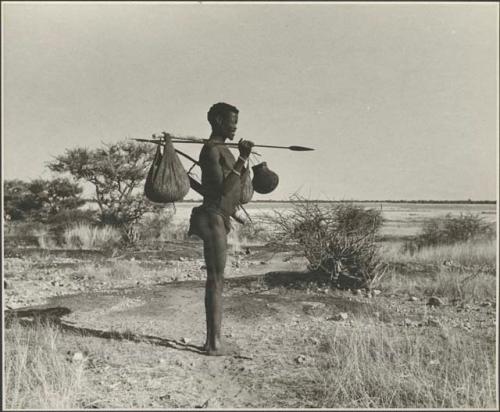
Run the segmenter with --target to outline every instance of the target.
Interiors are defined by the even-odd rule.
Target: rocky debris
[[[460,306],[457,308],[457,312],[461,312],[463,311],[467,312],[472,310],[472,306],[466,303],[462,302]]]
[[[443,306],[444,304],[443,300],[438,297],[434,296],[431,296],[428,301],[427,304],[429,306],[434,307]]]
[[[439,320],[433,317],[429,317],[427,320],[427,325],[435,327],[437,327],[441,326],[441,324]]]
[[[182,337],[181,340],[181,342],[185,344],[189,344],[191,341],[191,339],[186,337]]]
[[[318,338],[314,337],[310,337],[309,340],[309,342],[313,344],[314,345],[319,345],[320,341]]]
[[[472,328],[470,322],[466,322],[462,325],[463,329],[464,329],[468,331],[472,330]]]
[[[83,353],[81,352],[75,352],[72,357],[72,362],[77,363],[83,362],[85,359],[85,357]]]
[[[299,355],[296,359],[295,357],[295,362],[299,364],[303,364],[307,362],[307,359],[305,355]]]
[[[328,320],[339,321],[343,321],[348,319],[348,314],[344,312],[341,312],[339,313],[328,319]]]
[[[409,302],[410,301],[414,302],[419,301],[419,298],[415,296],[410,296],[409,298]]]
[[[200,409],[204,409],[208,407],[209,405],[209,400],[211,399],[207,399],[202,405],[195,405],[195,408]]]
[[[304,302],[302,309],[303,309],[304,313],[311,315],[318,315],[325,311],[324,310],[326,306],[324,303],[318,302]]]

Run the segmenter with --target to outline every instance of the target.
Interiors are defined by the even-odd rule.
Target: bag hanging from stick
[[[166,137],[162,155],[161,150],[161,145],[157,145],[157,150],[152,164],[146,179],[144,193],[149,200],[159,203],[170,203],[182,200],[186,195],[190,188],[190,183],[189,178],[178,156],[170,139]]]
[[[241,175],[241,185],[240,204],[245,204],[250,202],[253,196],[254,191],[252,183],[252,177],[251,179],[250,169],[247,167]]]

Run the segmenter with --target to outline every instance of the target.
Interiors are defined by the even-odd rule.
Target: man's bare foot
[[[233,344],[229,344],[227,343],[223,345],[219,344],[214,348],[210,347],[207,343],[203,347],[208,356],[237,356],[241,355],[241,349],[237,345]]]

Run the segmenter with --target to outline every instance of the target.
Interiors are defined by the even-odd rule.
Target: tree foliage
[[[93,185],[95,190],[95,200],[99,208],[99,218],[102,223],[116,226],[121,228],[127,240],[133,240],[133,225],[152,207],[143,195],[142,186],[153,158],[154,152],[149,145],[122,141],[114,144],[108,144],[99,149],[78,148],[66,150],[64,154],[56,157],[54,161],[49,164],[49,168],[53,171],[63,173],[67,172],[79,181],[84,181]]]
[[[59,214],[69,210],[76,209],[86,202],[80,196],[83,190],[78,184],[72,182],[66,178],[57,178],[52,180],[35,179],[30,182],[26,182],[18,179],[12,180],[8,180],[4,182],[4,211],[10,220],[20,220],[31,219],[45,223],[52,219]]]

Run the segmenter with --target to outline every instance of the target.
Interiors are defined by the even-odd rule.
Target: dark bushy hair
[[[209,110],[207,114],[207,118],[209,122],[213,127],[217,116],[222,115],[224,116],[231,112],[238,114],[240,112],[239,111],[236,107],[226,103],[221,102],[214,104]]]

